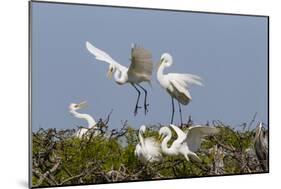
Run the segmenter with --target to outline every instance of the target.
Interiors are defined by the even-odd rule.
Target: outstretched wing
[[[200,148],[202,141],[202,139],[204,136],[216,134],[220,131],[219,130],[218,128],[205,126],[197,125],[198,126],[194,126],[190,127],[187,133],[187,137],[186,139],[189,149],[194,152],[198,150]]]
[[[188,90],[189,87],[193,84],[202,86],[201,78],[199,76],[190,74],[182,74],[174,73],[170,73],[165,76],[169,81],[172,86],[173,91],[167,91],[182,104],[187,105],[191,99],[191,96]]]
[[[140,81],[150,81],[152,73],[153,68],[152,55],[150,51],[146,49],[139,47],[138,47],[134,45],[132,48],[131,57],[131,62],[130,66],[128,70],[128,76],[134,78],[139,78]]]
[[[176,80],[181,86],[185,88],[189,88],[192,85],[196,85],[203,86],[201,77],[196,75],[190,74],[171,73],[170,73],[166,75],[168,76],[167,77],[172,80]]]
[[[117,65],[119,67],[121,67],[126,68],[117,62],[112,58],[105,52],[99,49],[94,46],[89,42],[87,40],[86,45],[86,47],[90,53],[94,55],[97,60],[103,61],[107,63]]]

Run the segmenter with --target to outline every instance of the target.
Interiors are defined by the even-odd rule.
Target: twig
[[[253,117],[248,126],[248,129],[247,130],[249,131],[252,125],[255,121],[257,114],[257,113],[256,111]]]
[[[72,180],[77,179],[85,175],[83,174],[85,173],[81,173],[81,174],[76,175],[68,178],[61,182],[59,185],[63,185],[68,182]]]

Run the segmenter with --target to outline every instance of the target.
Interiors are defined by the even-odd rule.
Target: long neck
[[[170,140],[172,136],[171,132],[169,132],[165,138],[163,140],[161,144],[162,151],[166,154],[170,155],[174,155],[177,154],[176,150],[171,146],[172,147],[168,148],[168,143]]]
[[[143,132],[139,131],[139,138],[141,146],[144,147],[144,139],[142,135],[142,133]]]
[[[93,118],[93,117],[87,114],[85,114],[79,113],[74,110],[71,110],[70,112],[74,117],[86,120],[88,124],[88,128],[91,128],[96,125],[96,122]]]
[[[124,71],[122,71],[118,68],[117,67],[114,73],[114,77],[115,81],[119,84],[123,84],[127,82],[128,78],[127,73]]]
[[[163,76],[164,76],[163,72],[165,67],[164,68],[164,64],[161,64],[158,69],[157,72],[157,77],[158,81],[159,81],[163,80]]]

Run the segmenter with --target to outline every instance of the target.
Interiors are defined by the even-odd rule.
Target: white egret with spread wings
[[[144,125],[142,125],[139,130],[139,142],[136,146],[135,151],[135,156],[137,156],[143,163],[150,162],[160,161],[162,159],[161,148],[160,150],[160,145],[154,138],[150,137],[144,138],[143,135],[144,135],[146,130],[146,126]]]
[[[105,52],[95,47],[90,43],[86,41],[86,47],[90,53],[94,55],[97,60],[103,61],[109,64],[109,68],[107,74],[108,77],[111,78],[113,74],[115,79],[116,83],[121,85],[126,83],[130,83],[135,89],[138,92],[137,101],[135,106],[134,113],[136,115],[139,108],[142,108],[138,104],[141,93],[139,87],[143,90],[145,94],[144,103],[144,109],[145,115],[148,111],[147,96],[147,90],[140,85],[141,82],[150,82],[152,73],[153,66],[152,61],[152,54],[146,49],[137,46],[132,43],[131,56],[131,64],[128,68],[120,64],[112,58]]]
[[[157,79],[161,86],[168,92],[171,97],[172,101],[172,111],[171,124],[173,123],[174,113],[174,100],[175,98],[178,102],[181,124],[182,126],[182,120],[181,105],[179,104],[186,105],[191,101],[191,96],[188,90],[189,86],[193,84],[194,84],[202,86],[201,79],[199,76],[191,74],[187,74],[171,73],[165,74],[163,73],[164,69],[164,68],[169,67],[173,64],[173,60],[171,55],[167,53],[164,53],[161,57],[159,65],[157,72]]]
[[[201,161],[199,157],[197,156],[195,152],[200,148],[202,141],[203,136],[212,135],[218,133],[219,131],[217,128],[213,127],[203,126],[199,125],[190,127],[187,132],[188,133],[183,132],[181,129],[174,125],[170,124],[170,125],[176,133],[177,134],[177,138],[172,144],[169,148],[168,146],[168,142],[172,139],[172,134],[171,130],[167,127],[163,127],[159,130],[159,134],[160,138],[164,138],[161,144],[161,148],[164,154],[171,155],[171,156],[182,155],[186,158],[187,161],[189,161],[189,155],[193,160],[201,162],[199,161]]]
[[[69,111],[71,114],[72,115],[77,118],[86,120],[88,124],[87,128],[82,128],[78,129],[78,130],[75,134],[76,137],[81,138],[87,133],[89,129],[94,128],[94,129],[98,129],[96,125],[96,122],[93,117],[88,114],[81,113],[77,112],[77,110],[85,108],[87,105],[86,101],[84,101],[82,102],[77,104],[75,103],[71,103],[69,106]]]

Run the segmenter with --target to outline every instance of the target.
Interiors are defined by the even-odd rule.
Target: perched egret
[[[81,128],[76,132],[75,136],[79,138],[83,138],[82,137],[88,130],[92,128],[97,129],[96,122],[93,117],[87,114],[78,113],[77,110],[81,109],[86,107],[87,105],[86,101],[84,101],[82,102],[77,104],[73,103],[70,104],[69,109],[70,112],[74,117],[86,120],[88,124],[88,129],[86,128]]]
[[[135,154],[143,163],[148,162],[154,162],[159,161],[163,158],[162,157],[161,151],[159,143],[157,143],[155,139],[150,137],[146,138],[143,137],[144,133],[145,133],[146,129],[145,125],[142,125],[139,130],[139,141],[140,141],[136,146],[135,150]]]
[[[263,170],[266,171],[268,170],[268,133],[262,130],[262,123],[259,123],[258,127],[257,125],[254,141],[254,148],[258,159],[261,165]]]
[[[153,66],[152,61],[152,55],[149,51],[145,49],[132,44],[131,55],[131,64],[128,68],[120,64],[113,59],[105,52],[95,47],[90,43],[86,41],[86,46],[89,52],[93,54],[97,60],[103,61],[109,64],[109,68],[107,74],[108,77],[111,78],[113,74],[115,79],[116,83],[122,85],[126,83],[130,83],[134,87],[138,94],[136,103],[134,111],[134,115],[136,115],[139,108],[142,108],[138,105],[141,92],[138,86],[143,90],[145,94],[144,103],[144,113],[146,114],[148,111],[147,106],[148,108],[147,99],[147,90],[140,85],[141,82],[150,82],[152,73]]]
[[[161,57],[157,73],[157,77],[158,81],[163,88],[168,92],[171,97],[172,103],[172,111],[171,124],[173,123],[174,113],[174,100],[175,98],[178,102],[181,124],[182,126],[182,120],[181,105],[179,104],[186,105],[191,101],[191,96],[188,90],[189,86],[192,84],[194,84],[202,86],[201,79],[200,77],[196,75],[188,74],[170,73],[166,74],[163,73],[164,69],[164,68],[169,67],[173,64],[173,60],[171,55],[167,53],[163,53]]]
[[[199,162],[201,161],[200,158],[194,153],[200,148],[202,140],[204,136],[218,133],[218,129],[214,127],[209,127],[197,125],[198,126],[193,126],[188,129],[187,133],[184,133],[181,129],[174,125],[170,124],[170,125],[176,133],[177,134],[177,138],[168,149],[168,143],[172,137],[172,133],[171,130],[167,127],[163,127],[159,130],[159,134],[161,138],[164,137],[164,138],[161,144],[161,148],[163,152],[164,153],[168,155],[174,156],[179,155],[183,155],[188,162],[189,160],[189,156],[193,159]]]

